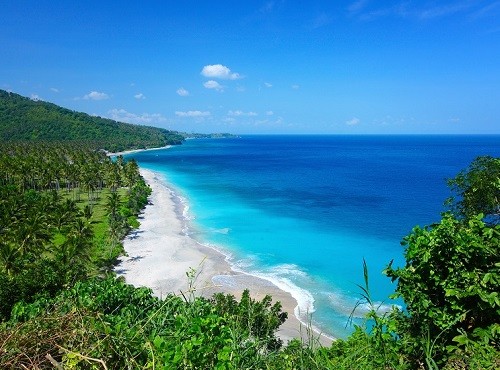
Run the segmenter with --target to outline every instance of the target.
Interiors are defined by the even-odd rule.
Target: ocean
[[[126,158],[135,158],[140,166],[162,173],[185,206],[185,217],[189,219],[189,234],[198,241],[218,249],[227,255],[234,269],[266,278],[288,291],[298,300],[300,317],[328,335],[345,338],[353,329],[346,323],[361,293],[357,284],[363,285],[363,258],[368,266],[372,299],[383,309],[402,302],[388,299],[396,286],[381,272],[392,259],[396,266],[404,264],[402,239],[416,225],[424,226],[439,221],[441,212],[445,210],[443,203],[450,194],[445,182],[467,166],[479,155],[500,156],[500,136],[396,136],[269,136],[265,135],[223,139],[193,139],[172,148],[128,154]],[[367,308],[362,305],[354,314],[355,322],[361,320]]]

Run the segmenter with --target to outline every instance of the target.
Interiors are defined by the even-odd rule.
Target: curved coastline
[[[125,238],[124,245],[127,256],[122,257],[115,269],[118,275],[123,276],[127,282],[136,286],[145,286],[151,288],[155,295],[162,297],[170,293],[179,294],[189,289],[189,283],[186,273],[192,269],[196,269],[196,278],[194,284],[196,288],[195,294],[208,297],[217,292],[227,293],[239,298],[244,289],[249,289],[253,299],[261,299],[267,294],[271,295],[274,301],[280,301],[285,312],[289,315],[287,321],[279,328],[277,335],[285,341],[295,338],[306,340],[314,338],[324,345],[329,345],[333,339],[325,335],[301,319],[297,299],[281,285],[263,276],[252,275],[230,264],[230,256],[215,246],[203,244],[189,235],[189,220],[186,216],[188,204],[172,188],[160,173],[148,169],[140,168],[141,173],[153,190],[150,201],[140,218],[141,226]]]

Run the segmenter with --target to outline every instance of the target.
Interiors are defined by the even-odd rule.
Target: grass
[[[61,190],[62,199],[77,199],[76,202],[78,208],[83,211],[86,205],[92,204],[92,214],[90,221],[94,235],[94,245],[91,258],[95,269],[92,274],[99,274],[104,270],[109,270],[120,255],[124,254],[123,246],[121,242],[113,243],[110,241],[108,229],[109,230],[108,214],[106,207],[108,197],[111,193],[111,190],[106,188],[99,192],[92,202],[89,199],[89,194],[85,191],[81,191],[77,188],[69,192]],[[128,200],[128,192],[127,188],[119,188],[117,191],[120,197],[120,208],[126,207]],[[56,245],[61,244],[64,240],[63,235],[58,235],[53,239]],[[136,222],[132,225],[137,228],[140,224]]]

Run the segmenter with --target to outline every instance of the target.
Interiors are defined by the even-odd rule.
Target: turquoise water
[[[345,325],[359,295],[357,284],[363,284],[363,257],[367,262],[370,273],[370,289],[374,300],[387,307],[394,303],[387,298],[396,287],[380,272],[391,260],[400,265],[404,263],[400,240],[417,224],[423,226],[439,219],[444,199],[450,195],[444,179],[453,177],[479,155],[500,156],[500,136],[246,136],[238,139],[206,139],[188,140],[184,145],[167,149],[142,152],[129,155],[137,160],[140,166],[161,172],[188,207],[186,216],[191,219],[190,234],[199,241],[215,247],[228,254],[235,269],[267,278],[291,293],[298,301],[302,319],[311,313],[313,324],[326,333],[338,337],[344,337],[353,329]],[[355,315],[360,318],[365,312],[362,307]]]

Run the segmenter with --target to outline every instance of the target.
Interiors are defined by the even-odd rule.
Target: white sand
[[[160,149],[166,149],[171,147],[171,145],[166,145],[168,146],[151,148],[143,149],[136,149],[118,152],[106,152],[107,156],[118,156],[123,155],[140,152],[144,151],[148,151]]]
[[[210,296],[216,292],[230,293],[239,299],[244,289],[248,288],[253,299],[262,299],[267,293],[273,297],[273,302],[280,301],[284,311],[288,313],[288,318],[277,333],[286,342],[293,338],[301,337],[307,341],[310,334],[324,345],[330,344],[332,340],[309,330],[295,317],[294,312],[297,302],[290,294],[280,289],[269,281],[254,276],[233,271],[223,254],[198,242],[184,233],[186,221],[182,217],[182,206],[176,196],[166,185],[160,174],[149,170],[141,169],[141,173],[153,190],[149,203],[139,220],[141,224],[138,230],[133,231],[124,241],[124,247],[128,256],[122,257],[115,270],[118,275],[124,276],[127,282],[136,286],[151,287],[157,296],[161,297],[171,293],[180,294],[181,290],[185,294],[189,291],[187,273],[191,268],[196,270],[197,276],[195,283],[196,295]],[[217,286],[213,281],[224,282]]]

